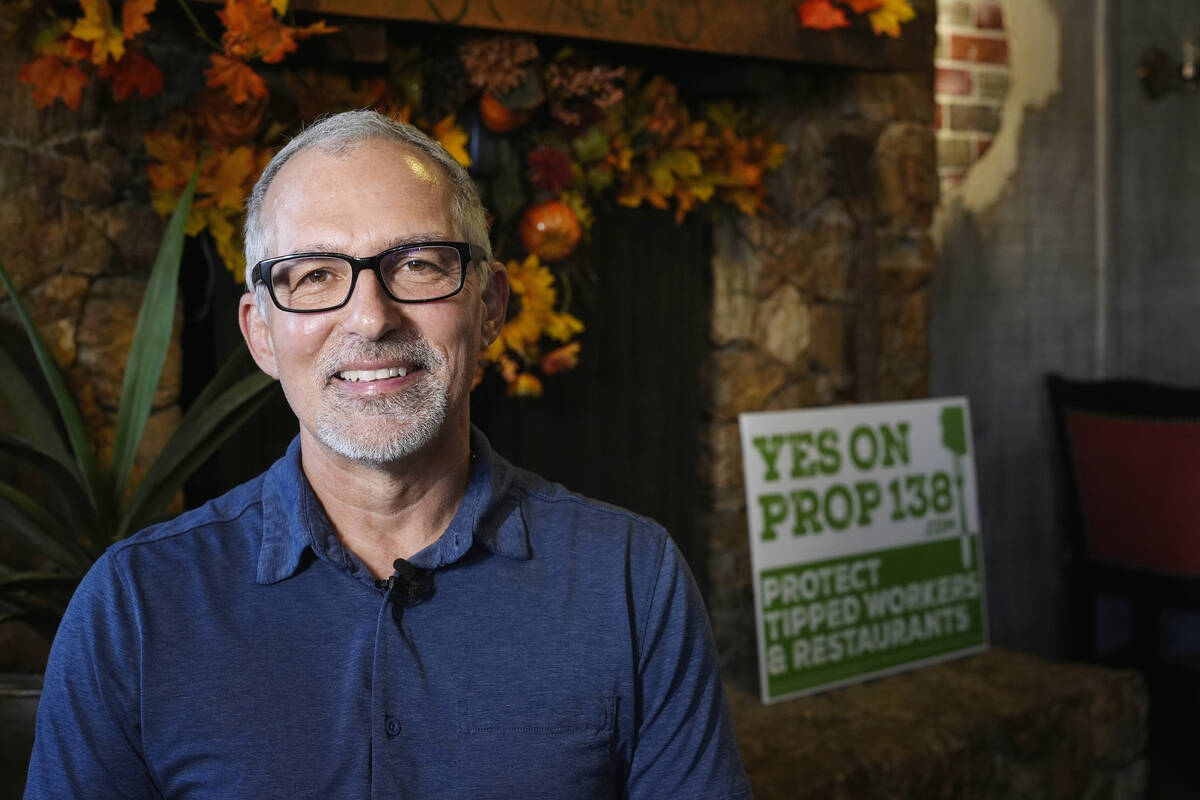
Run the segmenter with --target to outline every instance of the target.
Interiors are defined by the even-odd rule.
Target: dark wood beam
[[[873,35],[865,17],[855,18],[852,27],[834,31],[816,31],[800,28],[796,13],[796,0],[547,0],[293,0],[293,9],[323,15],[450,24],[502,31],[592,39],[672,49],[863,68],[913,71],[932,70],[936,13],[934,0],[911,0],[917,17],[903,26],[899,39]]]

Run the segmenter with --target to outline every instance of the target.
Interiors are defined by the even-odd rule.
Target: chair
[[[1127,597],[1133,612],[1133,664],[1148,669],[1160,667],[1159,614],[1164,605],[1200,609],[1200,390],[1131,380],[1074,380],[1051,374],[1047,379],[1060,460],[1061,491],[1067,542],[1066,564],[1072,611],[1072,655],[1096,660],[1095,594],[1102,591]]]

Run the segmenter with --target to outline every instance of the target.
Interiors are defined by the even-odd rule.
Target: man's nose
[[[346,305],[342,326],[346,330],[367,339],[374,340],[399,327],[403,324],[404,315],[402,305],[388,296],[374,271],[368,269],[360,272],[350,297]]]

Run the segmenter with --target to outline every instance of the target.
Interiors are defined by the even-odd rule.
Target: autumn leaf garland
[[[44,108],[59,100],[73,110],[79,107],[83,90],[96,77],[109,80],[115,100],[125,100],[135,92],[149,98],[162,90],[162,71],[142,53],[135,39],[150,28],[147,17],[155,8],[156,0],[126,0],[122,3],[119,28],[113,18],[112,7],[107,0],[80,0],[83,16],[72,21],[53,16],[37,36],[34,47],[38,57],[20,70],[18,80],[33,86],[33,96],[36,108]]]
[[[848,27],[852,24],[846,14],[847,9],[857,15],[867,15],[874,34],[898,38],[901,32],[901,24],[911,21],[916,15],[908,0],[801,0],[797,6],[797,15],[802,27],[820,30],[829,30]]]

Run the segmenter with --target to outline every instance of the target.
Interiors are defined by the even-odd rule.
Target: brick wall
[[[944,197],[962,182],[973,164],[983,156],[999,128],[1001,110],[1009,85],[1008,42],[1000,0],[938,0],[938,43],[935,55],[936,77],[935,86],[938,172]]]

